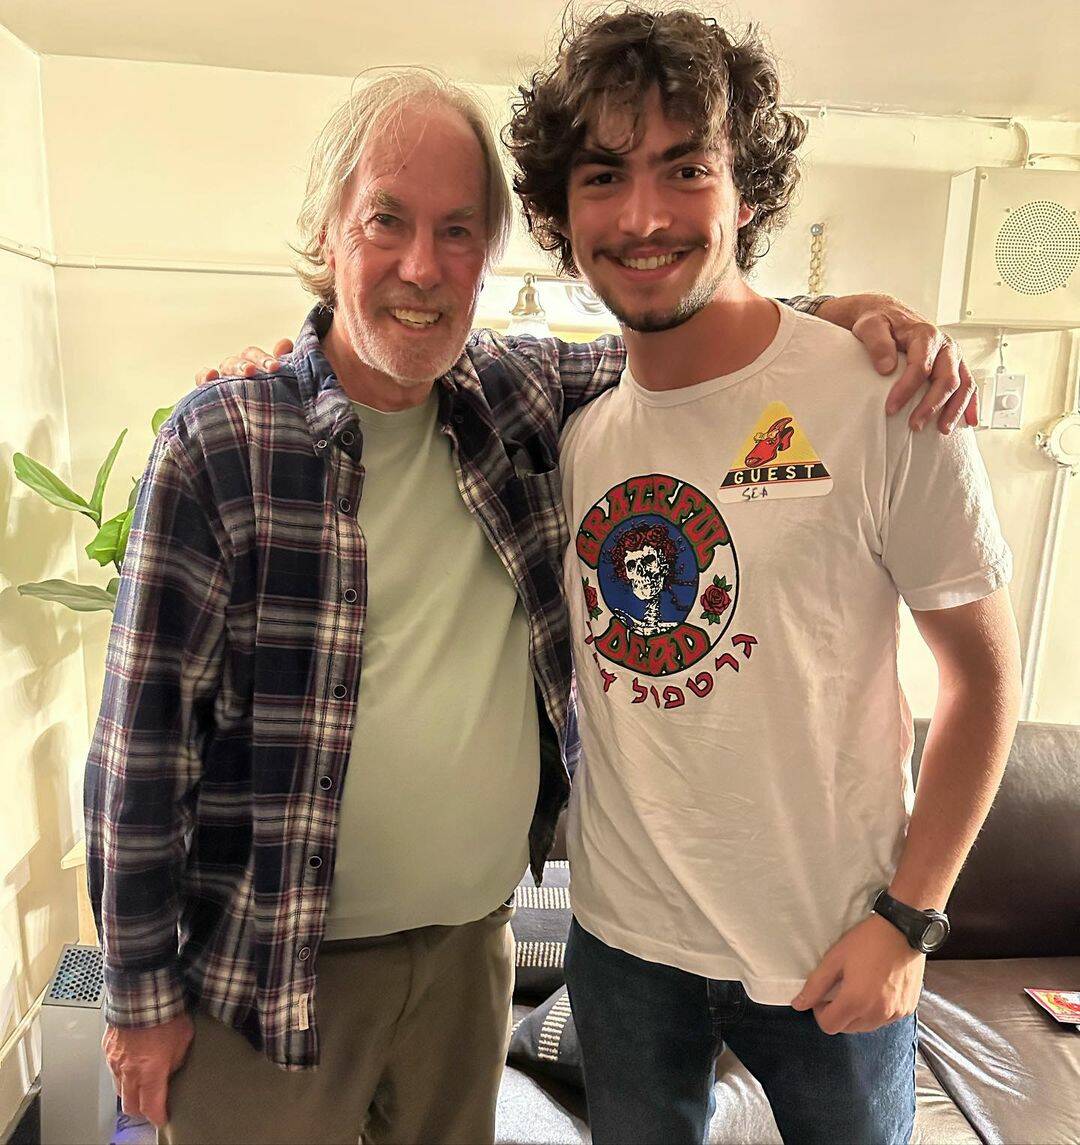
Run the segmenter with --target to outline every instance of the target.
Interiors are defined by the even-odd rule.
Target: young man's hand
[[[976,387],[956,343],[926,319],[892,296],[877,294],[861,294],[832,298],[823,302],[817,312],[819,317],[849,329],[864,345],[879,373],[888,374],[896,368],[898,350],[907,354],[907,368],[894,385],[887,400],[886,409],[890,415],[903,408],[925,384],[928,390],[910,416],[909,425],[918,431],[935,418],[941,432],[947,433],[963,422],[974,427],[978,420]]]
[[[827,1034],[869,1032],[914,1013],[920,995],[925,965],[925,956],[911,948],[903,934],[885,919],[873,914],[840,937],[807,979],[791,1006],[798,1010],[813,1010],[819,1026]]]
[[[194,1028],[191,1018],[185,1013],[161,1025],[144,1028],[127,1028],[108,1026],[102,1040],[102,1046],[121,1101],[123,1112],[130,1115],[141,1115],[159,1128],[167,1123],[167,1096],[170,1077],[183,1063],[194,1036]]]
[[[197,386],[201,386],[225,376],[252,376],[259,372],[274,372],[280,367],[279,359],[292,351],[294,347],[290,339],[281,339],[276,343],[272,354],[258,347],[250,346],[240,354],[225,358],[217,368],[203,368],[196,373],[195,380]]]

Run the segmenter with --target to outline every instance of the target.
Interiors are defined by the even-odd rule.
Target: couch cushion
[[[916,1057],[915,1081],[916,1085],[916,1116],[911,1145],[980,1145],[981,1140],[970,1123],[937,1079],[928,1065],[923,1052],[920,1032],[920,1049]]]
[[[579,1145],[590,1140],[586,1123],[584,1095],[549,1079],[536,1078],[511,1066],[506,1066],[498,1097],[495,1138],[497,1145]]]
[[[990,960],[945,960],[929,963],[919,1012],[922,1029],[922,1052],[936,1077],[985,1142],[1076,1142],[1080,1137],[1080,1031],[1058,1023],[1023,992],[1025,986],[1076,988],[1080,983],[1080,957]]]
[[[1018,728],[1001,788],[985,825],[960,876],[947,907],[953,934],[935,959],[1010,958],[1080,954],[1080,727],[1023,722]],[[920,759],[928,727],[926,721],[916,721],[915,764]]]

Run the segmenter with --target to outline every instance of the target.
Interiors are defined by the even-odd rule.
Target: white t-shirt
[[[879,377],[850,333],[783,307],[777,337],[753,364],[733,374],[668,392],[645,391],[629,376],[570,420],[562,444],[564,499],[572,539],[563,569],[572,625],[583,755],[573,786],[568,835],[574,911],[583,926],[606,943],[637,956],[715,979],[739,979],[755,1001],[786,1006],[833,941],[867,915],[874,893],[889,883],[902,848],[911,801],[911,718],[897,676],[898,599],[919,610],[957,606],[984,597],[1008,582],[1012,566],[972,431],[912,434],[903,413],[888,419],[883,408],[891,380]]]

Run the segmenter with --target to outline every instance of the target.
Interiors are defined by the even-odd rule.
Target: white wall
[[[47,603],[18,596],[15,584],[74,574],[75,554],[72,517],[47,505],[13,478],[12,453],[22,450],[65,475],[69,473],[70,449],[60,370],[54,274],[49,266],[0,251],[0,357],[4,362],[0,393],[0,702],[4,748],[0,755],[0,986],[0,1135],[13,1117],[40,1065],[37,1027],[24,1021],[51,973],[62,943],[77,938],[74,872],[59,870],[60,858],[76,841],[77,793],[86,743],[86,711],[79,628],[74,615]],[[51,247],[43,142],[38,58],[0,26],[0,154],[6,158],[0,185],[0,235],[27,245]]]

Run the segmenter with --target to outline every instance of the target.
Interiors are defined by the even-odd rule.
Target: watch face
[[[939,920],[933,920],[927,926],[923,934],[921,944],[923,948],[929,951],[935,950],[943,944],[948,933],[945,924]]]

